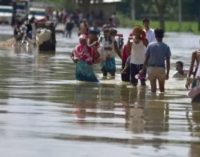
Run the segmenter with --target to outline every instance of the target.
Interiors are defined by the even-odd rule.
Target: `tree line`
[[[117,5],[117,10],[118,10],[122,13],[130,17],[131,17],[132,10],[134,10],[134,18],[136,19],[140,19],[146,17],[148,17],[152,19],[159,20],[161,28],[165,28],[165,21],[168,20],[175,20],[173,21],[179,20],[179,19],[181,15],[181,20],[186,21],[197,21],[198,23],[198,28],[200,32],[200,0],[122,0],[123,3]]]
[[[134,14],[134,19],[140,19],[146,17],[148,17],[155,20],[159,20],[160,24],[160,27],[164,29],[165,27],[165,21],[168,20],[180,20],[180,16],[181,16],[181,20],[186,21],[197,21],[198,23],[198,28],[200,32],[200,0],[122,0],[122,2],[121,3],[117,3],[117,11],[131,18]],[[49,2],[54,3],[56,7],[60,8],[64,8],[68,10],[72,10],[78,7],[76,3],[76,0],[33,0],[41,2],[42,1],[47,3]],[[82,1],[82,5],[84,5],[86,9],[90,2],[90,0],[80,0],[78,1]],[[0,5],[10,3],[11,0],[0,0]],[[181,9],[179,6],[181,2]],[[102,0],[97,1],[102,2]],[[85,10],[86,12],[89,10]]]
[[[182,21],[197,21],[198,23],[198,28],[200,32],[200,0],[123,0],[121,1],[123,2],[115,4],[117,5],[117,11],[121,13],[130,17],[134,14],[135,18],[136,19],[140,19],[144,17],[148,17],[155,20],[159,20],[161,28],[165,29],[165,21],[168,20],[172,20],[176,21],[180,20],[180,16]],[[55,4],[59,7],[64,7],[69,10],[77,8],[77,4],[76,4],[75,0],[41,0],[39,1],[52,2]],[[86,9],[90,2],[90,0],[78,0],[83,2],[82,3],[85,7]],[[97,1],[102,2],[102,0]],[[87,9],[86,12],[88,11]]]

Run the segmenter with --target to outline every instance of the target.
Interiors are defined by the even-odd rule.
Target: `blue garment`
[[[27,37],[31,39],[32,39],[32,31],[30,31],[27,33]]]
[[[114,75],[116,71],[116,66],[115,59],[113,56],[112,58],[108,58],[103,62],[102,63],[102,68],[101,69],[103,73],[107,73],[107,72],[113,75]]]
[[[131,84],[133,84],[135,87],[138,83],[138,79],[136,77],[137,74],[139,74],[139,71],[143,69],[143,64],[138,65],[136,64],[130,64],[130,76],[131,76],[130,80]],[[141,82],[141,85],[145,85],[145,84],[146,70],[142,78],[139,78]]]
[[[161,67],[165,68],[165,61],[167,57],[168,59],[171,55],[171,52],[169,46],[162,42],[153,42],[149,44],[146,51],[146,55],[149,56],[148,65],[148,66],[157,67]]]
[[[92,66],[88,64],[84,61],[78,61],[76,64],[76,79],[80,81],[94,82],[98,82],[98,80],[93,70]]]

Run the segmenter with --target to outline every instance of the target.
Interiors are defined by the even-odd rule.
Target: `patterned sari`
[[[74,51],[73,52],[73,56],[76,61],[77,59],[76,68],[76,73],[75,75],[77,80],[91,82],[98,82],[98,80],[93,70],[92,65],[94,63],[95,53],[92,48],[85,45],[82,45],[80,44],[76,46]]]

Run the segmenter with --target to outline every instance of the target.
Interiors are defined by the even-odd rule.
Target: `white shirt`
[[[184,70],[184,72],[182,76],[181,74],[177,72],[174,74],[173,73],[173,78],[183,78],[187,77],[187,74],[188,72]]]
[[[147,31],[144,29],[145,33],[146,33],[146,37],[148,41],[148,43],[150,43],[154,41],[156,41],[154,30],[151,28]]]
[[[100,46],[99,50],[101,59],[104,60],[108,57],[108,56],[113,57],[115,56],[114,49],[114,40],[108,41],[110,40],[106,40],[103,36],[100,40]],[[106,48],[110,48],[112,50],[106,50]]]
[[[131,52],[131,56],[130,63],[133,64],[143,64],[145,59],[146,46],[144,45],[142,41],[140,41],[137,45],[134,41],[132,44]]]

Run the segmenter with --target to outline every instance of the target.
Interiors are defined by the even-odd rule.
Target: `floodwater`
[[[78,39],[75,33],[72,39],[66,39],[61,34],[57,34],[57,50],[55,55],[39,54],[35,56],[22,53],[17,55],[11,50],[0,49],[0,157],[13,157],[13,156],[26,157],[114,157],[199,157],[200,151],[200,104],[191,104],[190,100],[187,95],[188,91],[184,88],[185,80],[176,80],[171,78],[167,82],[165,94],[160,94],[152,95],[149,86],[149,81],[147,88],[132,88],[127,84],[121,82],[119,73],[121,61],[117,58],[118,70],[118,74],[114,81],[102,81],[98,84],[90,83],[81,83],[76,81],[74,75],[74,70],[75,66],[71,60],[69,55]],[[174,64],[177,60],[181,60],[185,62],[185,68],[188,69],[190,61],[191,52],[199,47],[199,37],[191,34],[167,33],[165,40],[171,47],[172,53],[172,59],[170,76],[175,70]],[[9,28],[0,26],[1,40],[9,37],[12,32]],[[126,29],[118,29],[127,37],[130,30]],[[97,72],[98,77],[102,77],[98,65],[94,68]]]

